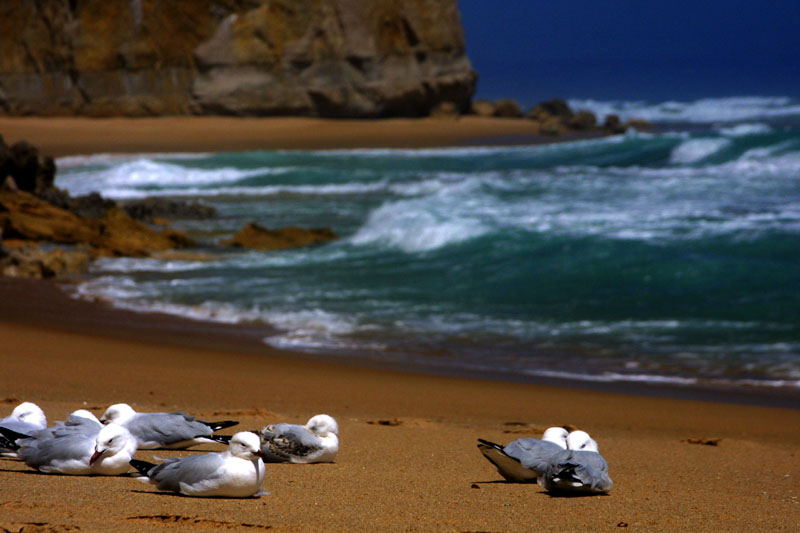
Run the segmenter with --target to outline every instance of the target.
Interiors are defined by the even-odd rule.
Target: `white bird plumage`
[[[315,463],[333,462],[339,450],[338,424],[334,418],[326,414],[312,416],[305,425],[301,425],[284,423],[269,425],[263,428],[259,433],[262,443],[261,447],[266,462]]]
[[[252,432],[240,432],[231,436],[227,451],[177,458],[170,458],[159,464],[155,464],[132,459],[131,464],[140,474],[140,480],[156,485],[159,490],[170,491],[190,496],[223,497],[251,497],[259,493],[265,474],[265,469],[260,448],[260,438]]]

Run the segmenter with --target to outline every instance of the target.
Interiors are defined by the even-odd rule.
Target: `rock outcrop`
[[[261,250],[275,250],[307,246],[336,240],[338,236],[331,230],[326,228],[307,229],[295,227],[287,227],[274,230],[270,230],[255,223],[250,223],[237,233],[232,239],[222,242],[221,245]]]
[[[45,115],[134,116],[175,114],[296,115],[336,117],[424,116],[443,102],[451,102],[461,112],[468,111],[477,78],[467,59],[457,0],[183,0],[157,1],[59,0],[47,1],[4,0],[0,5],[0,113]]]
[[[170,230],[157,231],[131,218],[122,210],[116,207],[108,209],[100,219],[85,218],[49,203],[28,192],[0,188],[0,235],[5,239],[90,246],[94,256],[147,256],[154,252],[187,247],[193,244],[184,234]]]

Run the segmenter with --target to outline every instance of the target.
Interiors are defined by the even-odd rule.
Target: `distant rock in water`
[[[134,219],[143,221],[152,222],[157,219],[208,219],[216,216],[216,211],[213,207],[201,204],[197,202],[187,202],[155,197],[141,200],[127,201],[121,204],[121,207]]]
[[[241,230],[232,239],[219,243],[225,246],[230,246],[261,250],[275,250],[305,246],[327,242],[338,239],[337,235],[330,229],[322,228],[305,229],[296,227],[288,227],[275,230],[270,230],[251,222]]]
[[[132,2],[97,0],[39,2],[4,0],[0,7],[0,112],[12,114],[114,116],[139,116],[177,114],[286,115],[340,117],[424,116],[443,102],[452,102],[460,112],[468,111],[477,78],[467,56],[457,0],[330,0],[323,2],[304,0],[171,0],[167,2]]]

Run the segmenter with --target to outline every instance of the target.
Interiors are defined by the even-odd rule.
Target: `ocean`
[[[680,386],[795,390],[800,388],[800,99],[754,97],[672,102],[571,101],[572,108],[651,120],[656,131],[537,146],[478,146],[414,150],[274,151],[190,154],[91,155],[58,159],[57,185],[78,196],[92,191],[119,200],[157,196],[200,202],[217,208],[215,219],[175,221],[174,228],[186,231],[209,257],[206,261],[118,258],[97,260],[89,277],[72,288],[75,298],[101,299],[124,309],[175,314],[201,321],[263,325],[265,344],[289,350],[384,362],[432,372],[484,374],[507,379],[561,378],[586,382],[637,382]],[[330,227],[342,238],[326,245],[278,252],[248,251],[217,246],[251,221],[272,229],[285,226]]]

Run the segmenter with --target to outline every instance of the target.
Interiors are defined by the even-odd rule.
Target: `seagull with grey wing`
[[[159,464],[134,459],[129,462],[140,474],[139,479],[156,485],[159,490],[174,492],[189,496],[220,497],[249,497],[258,495],[265,476],[265,468],[260,447],[260,438],[251,432],[238,432],[231,437],[226,451],[179,458],[170,458]]]
[[[538,483],[544,488],[554,493],[605,493],[611,490],[613,486],[613,482],[609,476],[607,462],[599,452],[597,443],[585,431],[573,431],[567,437],[567,449],[553,456],[545,472],[538,479]]]
[[[30,402],[22,402],[13,409],[10,415],[0,419],[0,428],[4,428],[18,434],[28,435],[47,427],[47,419],[42,409],[34,403]],[[16,454],[13,442],[4,438],[0,438],[0,455],[6,455],[15,456]]]
[[[498,471],[506,480],[514,482],[536,482],[537,478],[544,473],[554,455],[566,449],[568,431],[561,427],[550,427],[545,430],[542,439],[528,438],[518,439],[504,446],[480,438],[478,447],[483,455],[496,467]]]
[[[214,432],[238,424],[236,421],[207,422],[198,420],[182,412],[166,413],[138,413],[128,404],[121,403],[110,406],[100,420],[104,423],[114,422],[128,429],[138,441],[140,449],[184,449],[198,444],[216,442],[211,437]]]
[[[261,448],[266,462],[281,463],[296,463],[303,464],[333,462],[338,452],[339,447],[338,432],[338,424],[334,418],[324,413],[311,417],[305,425],[282,423],[269,425],[258,431],[253,431],[261,438]],[[216,435],[212,438],[218,442],[226,443],[230,437],[220,435]]]
[[[61,428],[49,428],[41,430],[32,436],[22,435],[7,429],[0,427],[0,431],[12,444],[18,456],[29,466],[45,473],[56,473],[76,475],[117,475],[127,472],[130,467],[129,463],[137,448],[137,442],[127,429],[116,424],[104,426],[97,424],[86,425],[80,429],[68,430]]]

